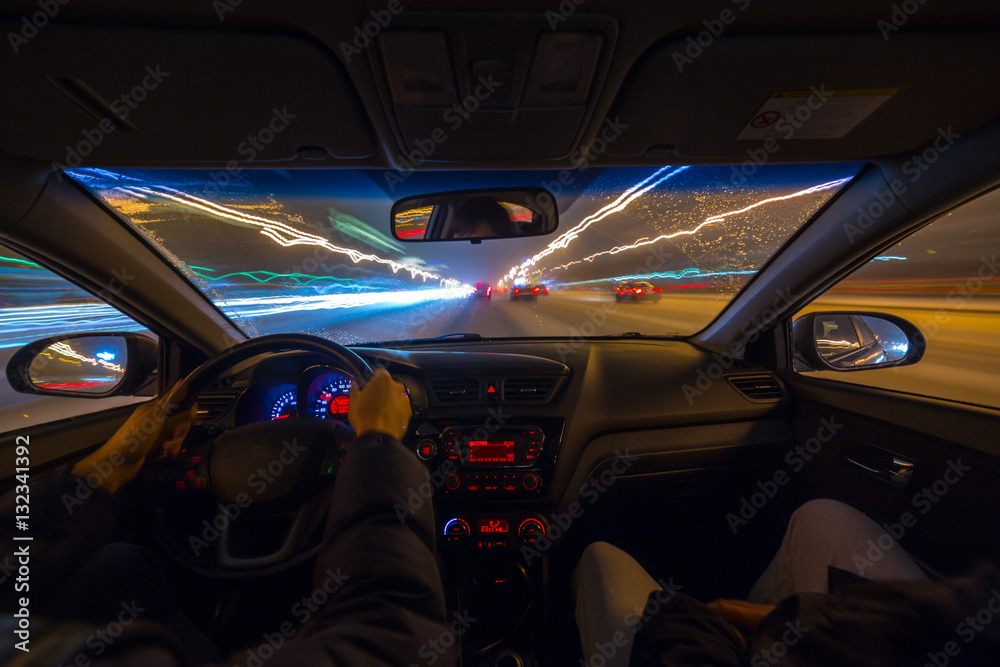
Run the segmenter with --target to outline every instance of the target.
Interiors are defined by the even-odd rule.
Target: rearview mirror
[[[147,384],[158,365],[158,344],[148,337],[132,333],[85,333],[44,338],[21,348],[10,358],[6,367],[6,376],[11,388],[21,393],[89,398],[101,398],[120,395],[130,395]]]
[[[469,241],[477,243],[487,239],[530,237],[549,234],[557,228],[558,216],[554,197],[544,188],[522,188],[516,189],[476,190],[434,194],[407,198],[395,202],[391,211],[393,236],[402,241]]]
[[[921,359],[926,349],[926,340],[916,326],[897,316],[882,313],[860,312],[820,312],[805,315],[793,321],[793,342],[796,365],[806,364],[806,369],[817,370],[853,371],[912,365]]]

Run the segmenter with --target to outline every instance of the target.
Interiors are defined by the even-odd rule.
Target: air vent
[[[239,391],[213,391],[209,390],[201,393],[197,400],[197,419],[212,421],[222,416],[229,411],[236,401],[239,395]]]
[[[751,401],[760,402],[775,402],[781,400],[784,396],[784,391],[776,376],[764,373],[759,374],[733,375],[726,378],[733,387]]]
[[[474,402],[479,400],[479,382],[475,378],[465,377],[451,377],[447,378],[438,378],[431,380],[430,384],[434,394],[440,403]]]
[[[555,387],[558,378],[551,376],[537,376],[535,377],[521,377],[507,378],[503,384],[503,401],[513,403],[543,403],[548,401]]]

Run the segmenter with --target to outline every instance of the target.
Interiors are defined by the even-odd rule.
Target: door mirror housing
[[[158,366],[158,343],[147,336],[133,333],[82,333],[48,337],[21,347],[10,359],[6,367],[6,377],[11,388],[20,393],[87,398],[101,398],[133,394],[153,380]]]
[[[792,325],[793,349],[796,365],[804,365],[806,370],[822,371],[829,370],[844,372],[903,366],[918,363],[926,350],[926,339],[916,326],[897,316],[874,312],[817,312],[805,315],[795,320]]]

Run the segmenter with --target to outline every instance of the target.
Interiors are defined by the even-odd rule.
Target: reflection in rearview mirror
[[[557,229],[557,213],[554,197],[543,188],[522,188],[455,192],[407,198],[396,202],[392,209],[392,227],[394,237],[404,241],[440,241],[465,240],[476,242],[487,239],[530,237],[548,234]]]
[[[103,394],[115,388],[124,379],[127,353],[125,339],[120,336],[105,336],[95,335],[56,342],[43,349],[28,365],[28,376],[33,386],[43,389],[55,389],[86,394]]]

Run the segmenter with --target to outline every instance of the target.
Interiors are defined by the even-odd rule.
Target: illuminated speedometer
[[[350,398],[349,393],[352,382],[350,378],[339,377],[323,385],[310,407],[310,414],[315,417],[334,419],[340,421],[346,421],[348,416]]]
[[[275,401],[270,410],[269,416],[271,420],[282,419],[295,416],[297,404],[296,393],[296,389],[291,389],[281,394]]]

